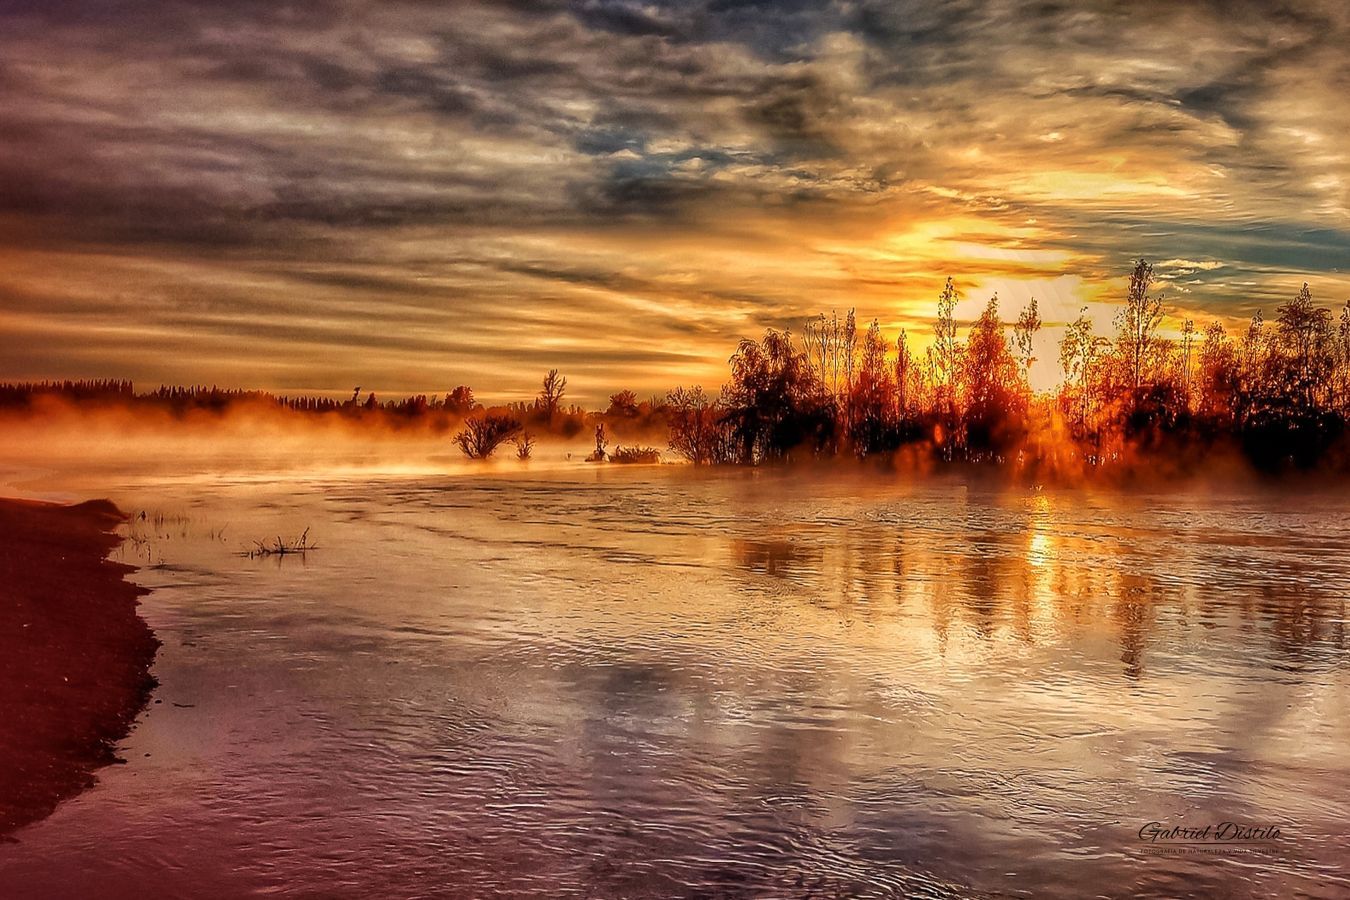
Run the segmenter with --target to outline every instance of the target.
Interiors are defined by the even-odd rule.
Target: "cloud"
[[[1135,256],[1163,259],[1158,272],[1185,289],[1186,312],[1232,318],[1277,301],[1305,279],[1330,302],[1350,292],[1350,132],[1347,10],[1342,3],[1098,3],[691,0],[351,4],[123,0],[111,4],[9,3],[0,13],[0,251],[1,343],[7,351],[0,377],[103,375],[192,382],[214,372],[294,382],[300,360],[306,387],[346,390],[355,370],[365,383],[417,391],[461,381],[504,395],[532,390],[536,369],[568,361],[577,397],[600,397],[625,384],[657,389],[683,377],[716,380],[734,339],[832,307],[858,306],[861,315],[920,328],[944,275],[979,284],[1073,285],[1064,307],[1110,295]],[[69,350],[82,332],[93,349]]]
[[[1155,268],[1162,269],[1177,268],[1188,270],[1187,274],[1194,271],[1210,271],[1224,267],[1224,263],[1214,260],[1199,261],[1183,259],[1170,259],[1155,263]]]

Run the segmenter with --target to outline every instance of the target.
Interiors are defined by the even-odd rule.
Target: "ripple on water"
[[[1350,581],[1350,530],[1335,498],[1289,504],[1267,495],[1121,495],[816,481],[774,476],[714,477],[661,468],[642,475],[414,480],[285,488],[140,484],[128,489],[127,503],[191,509],[197,520],[267,533],[312,527],[323,547],[301,566],[240,560],[231,545],[189,533],[154,549],[165,565],[136,574],[151,588],[143,611],[166,644],[156,667],[163,697],[123,748],[129,764],[0,851],[0,895],[130,895],[118,886],[153,884],[165,895],[252,894],[426,897],[430,884],[452,896],[1084,896],[1343,896],[1349,891],[1339,837],[1350,814],[1344,600]],[[1270,859],[1148,856],[1136,833],[1145,821],[1285,822],[1289,836]]]

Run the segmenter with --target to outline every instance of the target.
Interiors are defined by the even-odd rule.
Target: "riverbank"
[[[97,769],[115,761],[114,745],[126,735],[155,685],[149,671],[160,643],[137,613],[137,597],[146,591],[123,578],[132,567],[106,559],[121,540],[114,530],[126,517],[108,500],[65,506],[0,498],[0,686],[0,832],[0,836],[49,815],[60,802],[93,785]]]

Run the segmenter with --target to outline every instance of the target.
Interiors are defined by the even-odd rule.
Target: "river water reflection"
[[[0,895],[113,897],[154,895],[547,896],[1350,896],[1344,833],[1350,818],[1350,748],[1345,602],[1350,582],[1350,537],[1345,498],[1254,490],[1125,492],[985,487],[957,480],[898,482],[874,477],[662,467],[474,476],[207,481],[118,478],[103,490],[127,510],[147,510],[121,551],[148,588],[142,611],[162,640],[157,698],[99,785],[0,848]],[[1239,845],[1147,844],[1138,833],[1149,822],[1201,827],[1226,821],[1279,828],[1277,839]],[[308,529],[321,548],[302,558],[249,559],[237,552],[251,541]]]

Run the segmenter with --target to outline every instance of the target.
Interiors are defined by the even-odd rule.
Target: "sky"
[[[441,393],[461,383],[494,400],[529,396],[549,367],[567,375],[571,399],[595,404],[621,387],[652,395],[679,384],[719,385],[737,340],[849,307],[924,346],[942,281],[950,274],[966,296],[957,317],[971,320],[995,292],[1008,320],[1034,295],[1046,323],[1038,377],[1054,381],[1056,329],[1087,305],[1106,329],[1134,258],[1156,262],[1173,328],[1185,317],[1237,326],[1260,307],[1268,315],[1306,280],[1320,303],[1339,308],[1350,295],[1350,6],[1342,2],[986,2],[694,0],[506,0],[502,2],[201,0],[0,0],[0,379],[108,377],[305,392]]]

